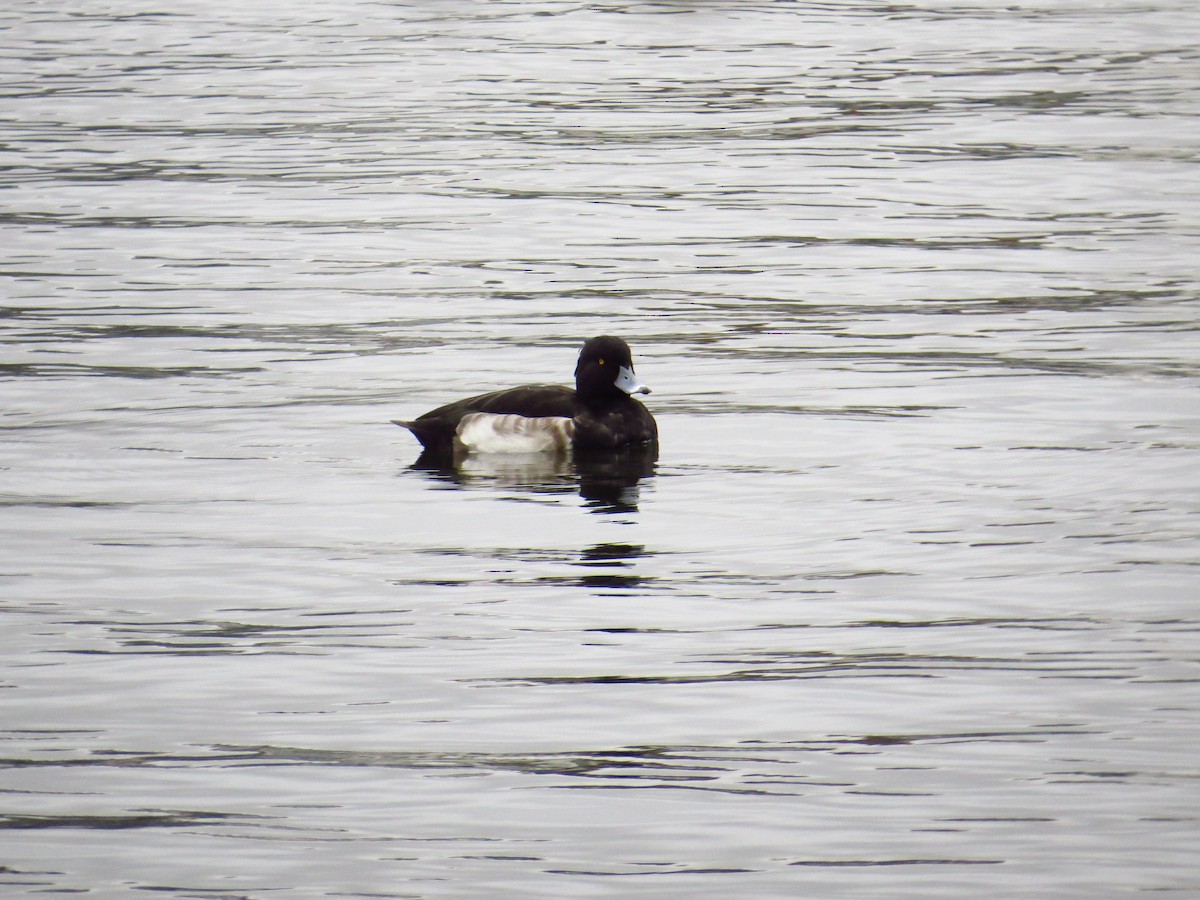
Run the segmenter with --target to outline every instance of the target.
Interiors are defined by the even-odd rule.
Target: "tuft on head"
[[[581,364],[586,361],[618,366],[624,365],[632,368],[632,358],[631,351],[627,343],[622,338],[606,335],[593,338],[587,341],[581,350],[579,359]]]

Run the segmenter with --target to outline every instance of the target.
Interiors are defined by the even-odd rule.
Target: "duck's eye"
[[[605,364],[605,360],[602,358],[601,357],[598,361],[599,366],[600,365],[604,365]]]

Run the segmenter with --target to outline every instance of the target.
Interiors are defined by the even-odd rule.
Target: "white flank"
[[[476,453],[521,453],[564,452],[570,448],[574,433],[574,421],[565,417],[528,417],[512,414],[469,413],[461,420],[456,431],[456,443],[468,451]]]

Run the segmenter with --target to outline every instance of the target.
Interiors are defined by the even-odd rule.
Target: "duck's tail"
[[[453,431],[438,427],[436,423],[431,423],[419,420],[412,421],[398,420],[389,420],[394,424],[404,428],[414,435],[425,449],[439,449],[445,446],[449,446],[453,438]]]

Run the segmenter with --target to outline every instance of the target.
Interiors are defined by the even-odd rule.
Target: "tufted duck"
[[[414,434],[427,452],[442,454],[454,452],[529,452],[577,450],[613,450],[629,446],[652,444],[657,441],[657,424],[648,409],[631,395],[651,391],[635,377],[630,348],[620,337],[604,336],[588,340],[581,350],[575,372],[576,389],[557,385],[528,385],[488,393],[447,404],[410,421],[392,420]]]

